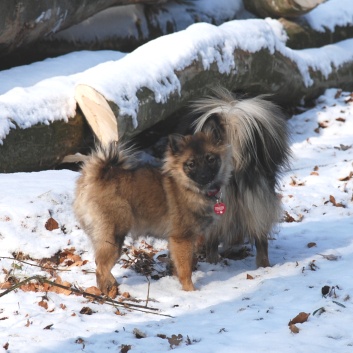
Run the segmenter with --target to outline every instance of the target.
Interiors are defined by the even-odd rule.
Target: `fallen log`
[[[120,139],[129,139],[162,121],[173,125],[183,116],[180,112],[193,100],[211,92],[209,88],[219,84],[232,91],[254,95],[262,93],[272,93],[272,99],[284,107],[289,108],[316,97],[329,87],[337,87],[347,90],[353,90],[353,39],[334,44],[334,51],[331,46],[297,51],[289,49],[278,38],[268,22],[262,20],[231,21],[218,27],[206,24],[197,24],[190,27],[185,31],[162,37],[143,46],[118,61],[101,64],[80,77],[80,81],[67,80],[71,85],[84,84],[92,87],[106,98],[117,120]],[[32,128],[24,129],[11,129],[0,148],[0,172],[35,170],[49,168],[66,155],[73,153],[85,136],[82,130],[72,143],[61,139],[51,125],[41,126],[41,133],[33,135]],[[16,137],[26,133],[27,139],[19,142]],[[57,123],[59,127],[68,124],[62,121]],[[57,116],[57,120],[68,118]]]
[[[37,171],[54,168],[60,164],[64,156],[68,154],[74,154],[80,152],[87,153],[93,145],[93,138],[91,130],[81,112],[77,111],[75,117],[71,118],[66,122],[62,120],[54,122],[48,125],[44,124],[37,124],[27,129],[15,128],[10,131],[0,148],[0,173],[25,172]]]
[[[325,0],[244,0],[244,5],[247,10],[262,18],[271,17],[276,18],[285,17],[296,17],[301,16],[309,12]]]
[[[67,29],[45,37],[27,49],[28,54],[34,53],[43,57],[49,57],[61,55],[72,51],[83,50],[116,50],[124,52],[130,52],[149,41],[164,35],[182,30],[195,23],[204,22],[219,25],[227,21],[233,20],[243,16],[244,9],[241,2],[212,2],[208,4],[204,2],[180,1],[169,1],[164,3],[152,4],[141,4],[126,6],[115,6],[96,14],[90,18]]]
[[[0,1],[0,58],[4,57],[10,53],[30,44],[37,40],[81,22],[95,14],[109,7],[119,5],[127,5],[139,3],[160,3],[168,0],[98,0],[92,1],[88,0],[80,1],[63,0],[59,1],[55,0],[37,1]],[[7,60],[4,61],[10,63],[15,59],[19,60],[18,53]],[[21,51],[22,54],[26,52]]]

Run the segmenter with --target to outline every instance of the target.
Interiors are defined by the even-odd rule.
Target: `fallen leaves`
[[[56,229],[59,229],[59,225],[57,221],[54,218],[50,217],[45,224],[45,228],[50,231],[52,231]]]
[[[305,183],[305,181],[300,181],[296,179],[298,178],[294,177],[291,177],[291,182],[288,184],[291,186],[305,186],[306,181]]]
[[[38,305],[46,310],[48,309],[48,302],[44,300],[40,300],[42,301],[38,302]]]
[[[292,216],[286,211],[283,218],[283,221],[287,223],[291,223],[296,222],[298,223],[302,221],[304,217],[304,215],[300,214],[296,217],[298,218],[296,219]]]
[[[310,313],[300,312],[296,317],[289,321],[288,325],[291,332],[296,334],[299,333],[299,328],[295,325],[300,324],[301,324],[307,321],[310,315]]]
[[[330,202],[334,205],[332,206],[339,207],[346,208],[344,207],[346,206],[341,203],[336,202],[336,200],[334,196],[332,195],[330,195],[329,198],[329,202]]]
[[[351,171],[348,176],[337,179],[340,181],[348,181],[353,178],[353,171]]]
[[[80,314],[87,315],[93,315],[91,314],[96,313],[89,307],[84,307],[80,310]]]

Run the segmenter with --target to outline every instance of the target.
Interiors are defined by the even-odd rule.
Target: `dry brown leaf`
[[[54,230],[59,228],[59,224],[58,223],[54,218],[50,217],[45,224],[45,228],[50,231]]]
[[[58,294],[70,295],[72,292],[70,289],[62,288],[55,286],[51,286],[50,289],[50,291]],[[62,285],[70,288],[71,286],[70,282],[62,281],[61,277],[57,276],[56,280],[55,281],[56,284]]]
[[[346,207],[342,204],[340,203],[337,203],[333,195],[330,195],[329,198],[330,202],[336,207],[344,207],[342,208]]]
[[[52,328],[53,324],[50,324],[48,325],[42,329],[46,330],[50,330]]]
[[[323,128],[323,129],[328,127],[329,125],[329,121],[322,121],[324,122],[320,122],[318,123],[319,127],[319,128]]]
[[[9,281],[5,281],[7,282],[0,283],[0,290],[5,290],[10,288],[14,285]]]
[[[80,310],[80,314],[88,315],[92,315],[94,313],[92,309],[88,307],[84,307]]]
[[[170,345],[170,349],[171,347],[172,349],[177,346],[182,342],[183,338],[184,337],[180,334],[177,335],[179,336],[173,335],[171,337],[167,337],[168,341]]]
[[[126,353],[131,350],[131,345],[128,345],[122,344],[120,348],[120,353]]]
[[[291,186],[305,186],[305,181],[298,181],[295,177],[291,177],[291,182],[288,184]]]
[[[126,314],[122,312],[118,309],[114,312],[115,314],[116,315],[121,316],[125,316]]]
[[[297,334],[299,333],[299,329],[296,325],[292,324],[290,324],[289,327],[292,333]]]
[[[38,304],[38,305],[46,310],[48,309],[48,305],[47,301],[41,300]]]
[[[314,242],[309,242],[307,245],[308,248],[311,248],[316,246],[318,245]]]
[[[38,283],[28,283],[23,285],[19,288],[23,291],[26,292],[30,291],[35,292],[39,291],[38,290]]]
[[[304,217],[302,214],[298,215],[298,219],[296,219],[292,216],[286,211],[284,216],[283,221],[287,223],[298,222],[298,223],[302,221]]]
[[[8,350],[9,346],[9,343],[8,342],[4,344],[3,347],[5,350]]]
[[[251,280],[255,279],[254,278],[252,275],[248,274],[247,273],[246,279]]]
[[[349,181],[352,177],[353,179],[353,171],[351,171],[348,176],[340,178],[339,177],[339,181]]]
[[[296,317],[289,321],[291,322],[288,323],[289,327],[290,325],[294,325],[298,323],[303,323],[307,321],[310,315],[310,313],[300,312]]]
[[[99,288],[96,287],[96,286],[92,286],[88,288],[84,291],[86,292],[93,295],[100,296],[102,293]]]
[[[346,120],[346,119],[342,117],[339,117],[334,120],[341,122],[345,122]]]
[[[310,175],[319,176],[319,173],[315,171],[312,171],[310,174]]]

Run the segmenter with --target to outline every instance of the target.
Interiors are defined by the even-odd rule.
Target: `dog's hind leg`
[[[112,269],[119,258],[121,254],[121,250],[122,246],[125,236],[119,237],[115,237],[112,231],[108,237],[107,233],[103,241],[99,242],[99,244],[95,244],[95,252],[96,272],[96,276],[97,284],[99,288],[104,294],[108,294],[113,288],[118,286],[118,284],[111,272]]]
[[[257,267],[269,267],[270,265],[268,253],[268,240],[266,235],[258,237],[255,237],[256,257],[256,263]]]
[[[194,246],[194,242],[192,238],[181,238],[173,236],[169,238],[169,247],[174,268],[176,272],[180,282],[183,290],[188,291],[194,291],[195,289],[191,279],[192,273],[193,260]]]

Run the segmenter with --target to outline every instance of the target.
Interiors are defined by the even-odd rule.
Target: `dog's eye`
[[[195,163],[192,159],[191,161],[187,161],[186,164],[186,165],[188,169],[192,169],[195,168]]]
[[[216,160],[215,156],[213,155],[208,155],[207,154],[206,159],[209,164],[214,164]]]

